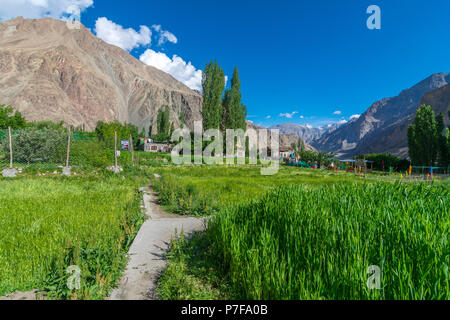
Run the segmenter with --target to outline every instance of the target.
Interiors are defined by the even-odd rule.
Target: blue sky
[[[75,4],[82,10],[81,23],[111,42],[117,41],[139,59],[147,51],[145,62],[162,66],[192,87],[198,86],[199,72],[209,60],[217,60],[230,77],[236,64],[239,68],[244,102],[248,106],[249,119],[257,124],[266,125],[288,122],[303,124],[323,125],[347,119],[351,116],[362,113],[376,100],[395,95],[436,72],[450,72],[450,0],[419,1],[383,0],[317,0],[313,1],[287,0],[272,1],[234,0],[222,1],[190,0],[154,1],[58,0],[58,6]],[[45,0],[50,10],[38,12],[29,6],[22,8],[15,1],[16,11],[6,12],[0,8],[0,18],[5,19],[21,10],[22,16],[52,15],[67,15],[67,9],[50,7],[55,0]],[[365,12],[369,5],[378,5],[381,9],[381,30],[369,30],[365,24],[369,15]],[[14,0],[0,0],[4,5]],[[172,61],[173,55],[179,57]],[[23,0],[32,3],[37,1]]]

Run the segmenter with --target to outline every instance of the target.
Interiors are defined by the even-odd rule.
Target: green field
[[[283,167],[278,175],[270,177],[260,177],[258,168],[192,167],[156,170],[163,176],[159,181],[154,181],[155,188],[160,194],[161,202],[174,212],[196,214],[213,214],[208,229],[189,242],[182,240],[176,243],[169,257],[169,265],[160,282],[159,293],[164,299],[189,299],[222,298],[251,299],[450,299],[448,270],[450,249],[448,238],[450,226],[450,213],[449,208],[450,190],[447,183],[437,182],[433,184],[418,183],[378,182],[374,176],[367,179],[356,178],[351,174]],[[368,279],[367,268],[373,264],[381,268],[381,290],[369,290],[366,284]]]
[[[138,187],[145,185],[147,178],[127,173],[119,176],[98,172],[94,174],[68,178],[26,175],[12,180],[0,179],[0,260],[0,296],[8,293],[38,289],[47,291],[48,298],[69,299],[100,299],[106,297],[125,266],[127,250],[144,219],[139,208],[141,197],[137,192]],[[78,265],[82,271],[81,290],[71,292],[66,285],[68,277],[66,270],[69,265]]]
[[[105,299],[119,278],[126,264],[126,253],[144,219],[139,208],[141,197],[137,192],[138,187],[145,186],[150,178],[162,204],[169,212],[210,217],[207,230],[189,239],[174,241],[168,257],[169,263],[159,283],[158,294],[164,299],[450,299],[448,271],[450,248],[448,237],[450,225],[449,182],[421,183],[400,182],[399,176],[382,177],[371,175],[364,179],[349,173],[284,167],[275,176],[261,176],[259,167],[240,166],[199,166],[179,167],[171,166],[166,155],[136,153],[139,167],[125,167],[124,173],[116,176],[100,169],[74,168],[77,175],[69,178],[61,177],[57,167],[43,168],[38,165],[29,166],[15,180],[0,179],[0,295],[41,288],[50,299]],[[67,266],[78,265],[82,273],[81,290],[71,291],[67,288]],[[367,267],[377,265],[381,270],[381,290],[369,290],[366,285]],[[160,180],[153,177],[155,173],[161,174]]]
[[[152,171],[162,175],[162,179],[153,181],[153,187],[159,194],[159,201],[167,207],[169,211],[180,214],[199,215],[209,215],[218,212],[228,205],[244,203],[260,197],[269,190],[280,185],[293,184],[300,184],[312,188],[324,185],[330,185],[340,182],[355,182],[354,174],[338,172],[304,169],[289,167],[281,167],[278,174],[271,176],[262,176],[259,167],[239,166],[195,166],[197,167],[157,168]],[[359,179],[355,181],[362,183],[364,179]]]

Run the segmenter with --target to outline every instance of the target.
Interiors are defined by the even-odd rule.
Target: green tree
[[[291,146],[295,152],[295,154],[301,156],[301,155],[305,150],[305,146],[304,142],[300,137],[297,142],[298,143],[292,143]]]
[[[241,89],[241,82],[239,76],[239,72],[237,67],[235,67],[232,80],[231,78],[231,86],[230,90],[226,90],[223,101],[223,112],[221,126],[222,130],[229,129],[241,129],[246,130],[246,123],[247,109],[245,105],[241,102],[242,98]]]
[[[438,132],[434,112],[430,106],[421,105],[418,110],[413,124],[408,129],[408,139],[409,153],[413,164],[418,165],[431,166],[435,164],[438,153],[438,147],[437,142]]]
[[[19,111],[14,111],[14,109],[10,106],[0,105],[0,129],[6,129],[10,127],[15,130],[25,128],[28,124]]]
[[[213,129],[219,129],[220,127],[222,115],[222,97],[225,86],[225,76],[223,71],[216,61],[215,63],[212,62],[208,63],[203,71],[202,77],[203,99],[203,106],[202,110],[203,120],[203,126],[204,130]]]
[[[164,141],[169,140],[170,136],[170,125],[171,127],[170,120],[170,110],[168,106],[166,106],[164,110],[159,108],[157,118],[157,135],[153,136],[155,140]]]
[[[448,147],[448,128],[445,127],[444,120],[442,113],[436,117],[437,137],[437,141],[436,141],[438,149],[438,160],[439,166],[446,167],[449,165],[449,151],[450,151]]]
[[[123,124],[118,121],[107,123],[101,122],[103,121],[98,121],[95,131],[99,140],[104,142],[107,147],[110,148],[114,146],[114,133],[117,132],[118,142],[119,144],[121,140],[128,140],[132,135],[133,142],[137,144],[139,140],[140,136],[138,127],[131,124],[126,124],[128,123]]]
[[[148,133],[148,137],[152,137],[153,133],[153,125],[150,125]]]
[[[334,153],[326,152],[317,152],[316,155],[316,159],[318,166],[318,168],[320,168],[322,164],[326,166],[330,164],[332,160],[332,159],[335,155]]]

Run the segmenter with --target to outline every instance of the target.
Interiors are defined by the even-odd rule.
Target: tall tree
[[[247,111],[245,105],[241,102],[242,98],[241,87],[241,82],[239,76],[239,72],[237,67],[235,67],[231,81],[231,86],[230,90],[226,90],[223,103],[224,107],[224,111],[223,118],[224,124],[222,125],[223,129],[246,129],[246,125],[245,118],[246,120]]]
[[[438,160],[439,166],[446,167],[449,165],[449,159],[448,138],[448,130],[445,126],[444,121],[444,117],[441,112],[436,118],[437,134],[437,142],[436,140],[438,151]]]
[[[155,137],[156,140],[167,140],[171,137],[169,137],[170,131],[170,111],[168,106],[166,106],[164,110],[159,108],[157,118],[157,134]]]
[[[438,147],[437,143],[438,131],[433,109],[432,110],[431,106],[421,105],[418,110],[414,122],[415,123],[408,128],[408,143],[410,151],[410,157],[413,163],[417,165],[431,166],[435,165],[438,153]]]
[[[223,69],[218,65],[217,60],[215,63],[211,62],[207,64],[203,72],[202,78],[203,98],[203,124],[204,130],[213,129],[219,129],[222,116],[222,104],[221,102],[223,93],[225,86],[225,77]]]

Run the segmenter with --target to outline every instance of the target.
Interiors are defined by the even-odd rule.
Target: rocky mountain
[[[304,142],[309,143],[320,138],[324,134],[325,130],[321,128],[314,127],[309,125],[302,125],[290,123],[280,124],[269,127],[269,129],[276,129],[280,130],[280,133],[286,134],[295,135],[301,138]]]
[[[354,152],[358,154],[367,153],[375,153],[381,150],[404,158],[408,157],[408,147],[407,132],[409,125],[413,123],[416,113],[416,111],[408,116],[380,129],[376,135],[369,135],[363,139]],[[450,125],[450,120],[447,113],[450,111],[450,84],[427,93],[424,96],[420,101],[419,106],[423,104],[430,105],[434,111],[436,116],[441,113],[444,115],[444,121],[446,126]]]
[[[295,135],[301,138],[305,142],[309,144],[316,140],[320,139],[324,135],[333,131],[340,127],[343,124],[339,123],[331,124],[327,126],[320,127],[316,127],[306,124],[307,125],[302,125],[290,123],[286,123],[282,124],[276,125],[269,127],[269,129],[278,129],[281,133],[289,135]]]
[[[283,147],[290,148],[293,143],[297,144],[299,139],[299,136],[295,134],[284,134],[280,129],[280,147]],[[277,128],[266,128],[259,126],[247,121],[247,128],[256,129],[254,130],[263,129],[279,129]],[[305,143],[305,150],[312,151],[316,151],[316,149],[306,142]],[[270,144],[270,133],[268,143]]]
[[[21,112],[29,121],[44,120],[62,121],[73,126],[84,125],[86,129],[94,129],[98,120],[107,121],[117,120],[134,124],[142,128],[148,129],[151,123],[156,128],[157,111],[168,104],[171,111],[171,121],[179,125],[179,115],[183,113],[188,126],[192,127],[193,120],[201,120],[202,96],[164,72],[144,64],[120,48],[108,44],[94,36],[84,25],[79,29],[71,29],[62,21],[50,19],[27,20],[20,17],[0,23],[0,104],[8,104]]]
[[[397,97],[386,98],[376,102],[363,114],[357,119],[353,120],[334,131],[324,135],[320,138],[312,143],[314,147],[320,150],[326,150],[331,151],[342,157],[350,157],[358,154],[388,152],[398,156],[406,157],[408,152],[406,130],[408,125],[412,120],[420,104],[425,102],[431,105],[435,108],[432,103],[426,102],[433,100],[434,104],[440,99],[444,100],[440,102],[439,108],[442,108],[445,104],[445,94],[436,89],[442,88],[450,83],[450,73],[437,73],[422,81],[411,88],[403,91]]]

